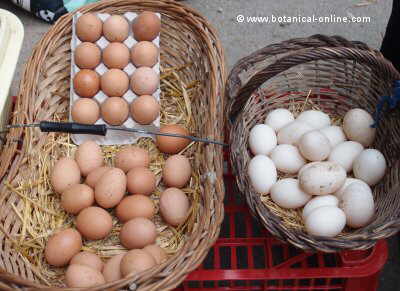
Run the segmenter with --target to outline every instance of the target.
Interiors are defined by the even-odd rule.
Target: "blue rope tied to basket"
[[[384,114],[385,113],[386,113],[388,109],[394,109],[400,101],[400,80],[396,80],[395,82],[394,80],[394,85],[393,94],[390,96],[381,96],[381,97],[376,107],[376,109],[374,115],[374,122],[371,126],[372,128],[376,128],[378,126],[379,122]],[[387,105],[386,110],[385,109],[385,105]]]

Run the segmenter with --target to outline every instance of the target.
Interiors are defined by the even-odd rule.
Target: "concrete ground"
[[[266,45],[297,37],[307,36],[318,33],[329,35],[340,35],[348,39],[362,41],[374,48],[379,48],[384,34],[391,8],[392,0],[279,0],[186,0],[184,2],[200,11],[218,30],[227,55],[228,68],[231,69],[237,60]],[[0,7],[11,11],[20,17],[25,27],[25,39],[14,82],[10,94],[16,94],[19,81],[25,63],[35,44],[50,26],[37,19],[30,14],[17,8],[6,0],[0,0]],[[298,16],[313,17],[321,17],[332,16],[336,19],[340,17],[369,17],[369,23],[277,23],[249,23],[247,17],[257,16],[274,17],[289,17]],[[399,244],[396,238],[390,240],[390,258],[381,276],[379,291],[400,290],[400,275]],[[242,23],[241,16],[245,17]]]

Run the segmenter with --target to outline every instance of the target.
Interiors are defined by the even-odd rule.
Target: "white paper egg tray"
[[[87,140],[93,140],[102,145],[118,145],[135,143],[140,137],[150,137],[154,139],[154,135],[149,135],[138,133],[108,130],[107,135],[103,136],[84,134],[73,134],[72,137],[73,142],[78,145]],[[82,42],[76,35],[75,27],[77,19],[83,14],[81,13],[76,13],[73,18],[73,31],[71,43],[71,49],[72,53],[71,64],[70,103],[70,121],[72,121],[71,112],[72,105],[81,97],[75,93],[73,86],[73,81],[74,77],[81,69],[75,64],[74,57],[75,49]],[[120,127],[144,129],[153,131],[158,129],[160,125],[160,116],[151,125],[141,125],[135,122],[129,114],[128,119]],[[123,43],[127,46],[129,50],[138,42],[133,38],[132,24],[138,13],[128,12],[124,14],[129,24],[129,33],[128,37]],[[122,96],[128,103],[130,105],[134,99],[138,97],[129,87],[127,92]],[[97,100],[100,106],[105,101],[108,96],[100,90],[92,99]],[[127,73],[129,80],[136,68],[130,60],[130,63],[122,70]],[[103,51],[109,42],[103,35],[96,43],[100,48]],[[109,69],[101,62],[94,70],[100,75],[102,75]],[[112,15],[98,12],[97,16],[104,22],[107,18]],[[160,61],[158,57],[158,62],[151,68],[160,74]],[[152,95],[160,102],[160,86]],[[152,42],[159,48],[159,36]],[[107,124],[101,117],[95,124]],[[161,14],[157,14],[161,19]]]

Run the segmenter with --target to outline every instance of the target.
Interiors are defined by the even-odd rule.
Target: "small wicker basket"
[[[82,7],[79,12],[100,12],[114,14],[122,14],[127,11],[136,12],[147,10],[162,13],[161,50],[161,68],[184,67],[179,72],[182,82],[189,83],[196,79],[197,85],[192,102],[191,122],[194,126],[193,131],[200,136],[223,141],[223,135],[224,87],[225,78],[224,57],[220,42],[214,30],[199,13],[175,1],[161,0],[107,0]],[[179,285],[189,273],[200,264],[219,235],[220,226],[223,218],[223,202],[224,192],[223,179],[222,150],[220,146],[201,144],[193,154],[193,162],[201,178],[201,190],[198,210],[192,230],[187,233],[185,243],[168,261],[145,272],[94,288],[89,290],[117,290],[130,288],[130,290],[169,290]],[[20,219],[12,209],[23,209],[24,201],[17,195],[7,190],[6,184],[17,185],[23,180],[27,181],[38,170],[33,152],[44,151],[45,133],[14,128],[7,136],[7,142],[0,157],[0,218],[0,290],[40,290],[51,287],[51,290],[61,290],[60,285],[45,286],[40,279],[41,270],[32,267],[27,257],[16,249],[11,242],[20,235],[22,229]],[[12,119],[13,124],[33,123],[42,120],[54,120],[59,116],[66,116],[69,106],[70,45],[73,15],[69,13],[61,17],[36,46],[26,66]],[[23,140],[18,145],[15,140]],[[193,65],[186,67],[189,62]]]
[[[234,67],[228,79],[226,90],[228,101],[227,118],[230,130],[231,160],[239,188],[245,196],[254,216],[275,236],[305,250],[317,250],[329,252],[347,249],[368,249],[378,240],[386,238],[399,231],[400,222],[400,109],[385,115],[378,128],[376,141],[373,147],[382,151],[388,163],[388,170],[382,182],[373,188],[376,208],[376,214],[370,225],[356,230],[347,229],[335,238],[324,238],[308,235],[301,224],[301,211],[285,211],[272,202],[268,203],[252,188],[247,172],[247,167],[252,155],[248,149],[249,132],[256,123],[263,123],[268,112],[276,108],[287,108],[302,107],[309,101],[324,111],[340,118],[351,108],[359,107],[373,113],[380,97],[391,95],[394,80],[400,79],[400,75],[394,68],[380,53],[369,48],[364,43],[348,41],[340,37],[327,37],[318,34],[308,38],[296,39],[268,46],[239,61]]]

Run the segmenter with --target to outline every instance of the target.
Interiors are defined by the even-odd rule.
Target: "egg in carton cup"
[[[146,134],[109,130],[106,136],[102,136],[86,134],[73,134],[71,137],[73,142],[78,145],[88,140],[93,140],[102,145],[120,145],[136,143],[139,138],[146,137],[154,138],[154,136]],[[76,33],[76,24],[78,20],[83,14],[77,12],[73,17],[71,48],[72,53],[71,64],[70,103],[70,112],[69,117],[72,122],[71,110],[74,103],[81,98],[87,97],[81,97],[74,91],[73,81],[76,74],[81,70],[75,63],[75,51],[78,45],[83,42],[78,37]],[[143,129],[153,131],[158,131],[160,126],[160,116],[149,125],[142,125],[136,122],[129,113],[128,119],[120,127]],[[129,52],[138,41],[134,37],[132,29],[132,25],[134,21],[139,14],[132,12],[128,12],[123,14],[129,25],[129,33],[127,39],[122,43],[128,46]],[[127,92],[121,98],[125,99],[129,105],[138,97],[129,85]],[[98,102],[100,106],[109,97],[100,89],[98,93],[91,98]],[[128,64],[123,70],[128,76],[130,81],[132,75],[137,69],[130,59]],[[101,38],[94,43],[103,51],[110,42],[102,34]],[[98,66],[94,70],[101,76],[109,70],[102,60]],[[96,13],[97,16],[103,23],[112,15],[104,13]],[[158,59],[156,64],[151,68],[160,76],[160,58],[158,54]],[[159,103],[161,91],[159,83],[158,88],[152,95]],[[159,35],[151,42],[159,48],[160,37]],[[94,124],[107,124],[101,117]],[[161,18],[160,13],[155,14]]]

